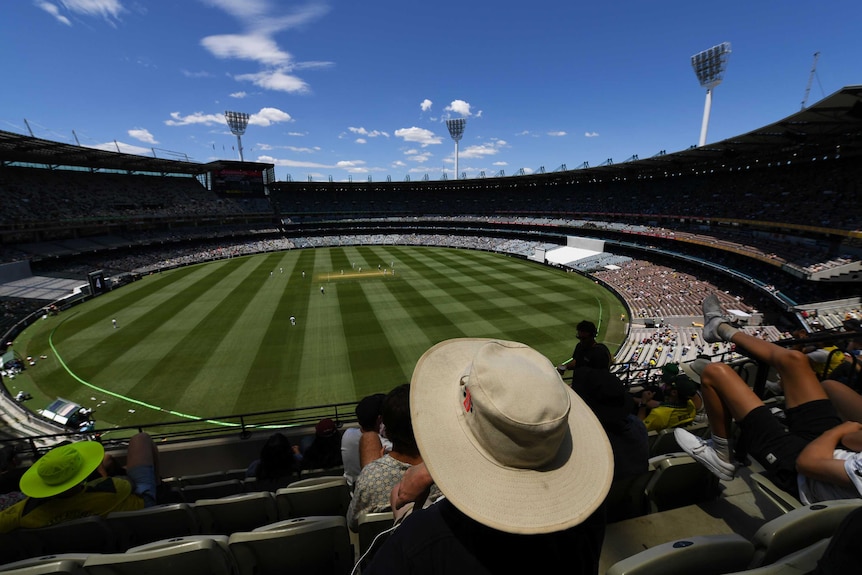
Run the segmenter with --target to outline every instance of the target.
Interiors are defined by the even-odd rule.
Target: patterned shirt
[[[391,511],[390,498],[391,492],[395,485],[399,483],[406,471],[412,465],[395,460],[391,455],[387,454],[367,464],[360,473],[355,483],[353,495],[347,514],[348,527],[354,532],[358,532],[359,526],[359,517],[364,513]],[[430,499],[434,500],[441,495],[436,485],[432,485]]]

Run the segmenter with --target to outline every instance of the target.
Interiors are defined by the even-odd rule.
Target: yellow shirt
[[[56,497],[40,499],[28,497],[22,501],[3,510],[0,514],[0,533],[7,533],[19,528],[38,528],[93,515],[105,516],[112,511],[128,511],[142,509],[145,505],[142,497],[132,492],[132,483],[121,477],[111,477],[95,480],[87,483],[84,490],[72,497]]]
[[[675,427],[693,421],[697,414],[697,410],[693,402],[688,400],[686,406],[676,406],[667,404],[663,404],[651,410],[644,420],[644,424],[648,431],[658,430]]]

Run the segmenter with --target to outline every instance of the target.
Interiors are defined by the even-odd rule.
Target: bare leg
[[[829,398],[811,367],[808,357],[799,351],[782,347],[767,341],[739,331],[731,337],[730,341],[735,344],[746,349],[756,359],[764,362],[774,367],[781,378],[782,386],[784,390],[786,407],[791,408],[810,401]],[[740,420],[738,416],[734,415],[735,419]]]
[[[764,404],[758,397],[729,365],[722,363],[711,363],[704,368],[701,377],[702,391],[709,422],[710,430],[713,436],[728,438],[732,419],[738,421],[744,418],[750,411]]]
[[[153,466],[156,479],[160,477],[158,467],[158,452],[151,438],[148,434],[142,432],[135,435],[130,439],[127,451],[126,466],[129,469],[140,466]]]
[[[825,380],[820,383],[843,420],[848,421],[862,422],[862,396],[854,390],[843,383],[833,380]]]

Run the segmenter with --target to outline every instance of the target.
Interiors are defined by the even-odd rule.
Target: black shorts
[[[829,399],[808,402],[794,408],[785,410],[786,425],[779,421],[766,405],[753,409],[738,425],[741,431],[737,447],[741,453],[751,455],[765,468],[767,476],[780,488],[798,497],[796,462],[798,455],[807,444],[827,430],[839,425],[841,421]]]

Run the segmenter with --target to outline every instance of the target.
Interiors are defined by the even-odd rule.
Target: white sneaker
[[[724,314],[717,296],[713,293],[708,296],[703,300],[702,305],[704,316],[704,324],[702,330],[702,335],[704,340],[709,343],[715,343],[725,341],[718,333],[718,327],[723,323],[733,323],[733,317]]]
[[[705,440],[681,428],[674,428],[674,434],[676,441],[680,448],[697,461],[706,467],[715,475],[720,479],[728,481],[734,478],[736,467],[733,463],[728,463],[721,459],[714,447],[711,440]]]

